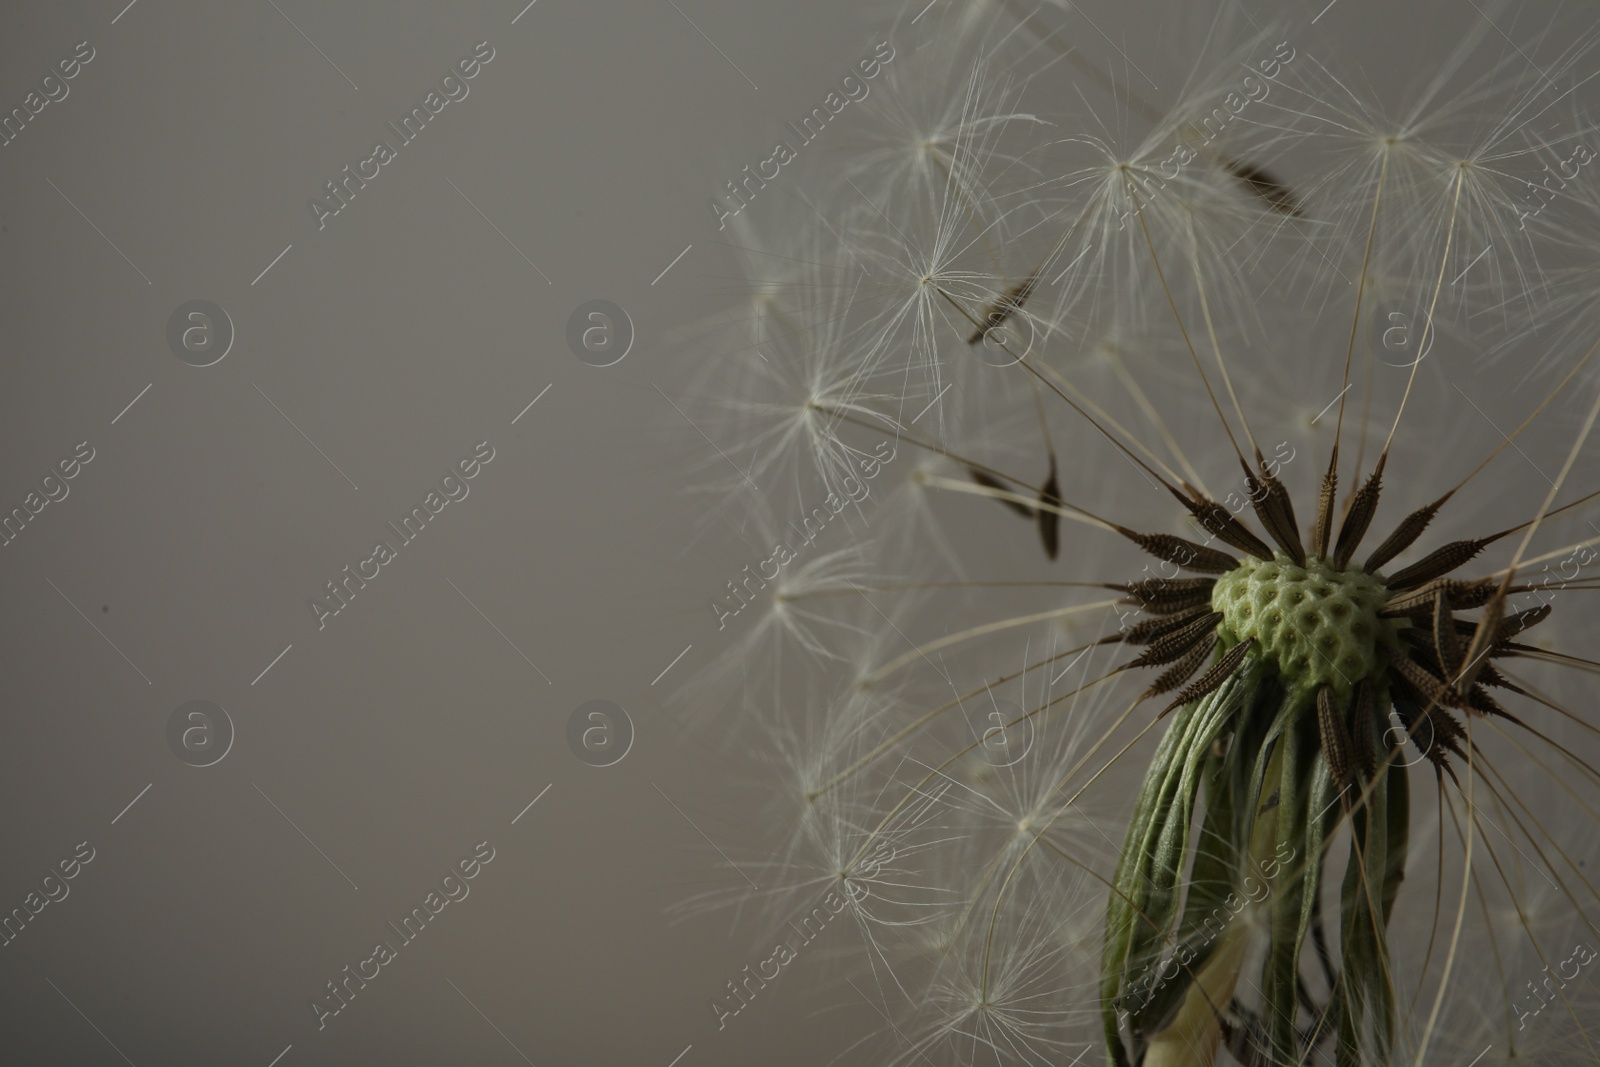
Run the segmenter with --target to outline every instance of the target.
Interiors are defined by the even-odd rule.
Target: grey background
[[[10,9],[0,23],[0,108],[17,107],[42,74],[87,38],[97,55],[0,157],[0,298],[7,342],[0,396],[0,507],[9,510],[84,439],[97,456],[0,556],[5,741],[0,746],[0,911],[17,907],[47,869],[87,840],[97,856],[0,956],[0,1058],[9,1063],[336,1063],[615,1064],[829,1062],[882,1020],[821,984],[818,960],[720,1034],[706,1002],[756,954],[750,931],[720,916],[673,924],[666,908],[731,877],[714,849],[749,838],[744,769],[669,708],[668,692],[719,649],[706,600],[723,582],[732,534],[701,522],[703,502],[682,490],[715,455],[673,406],[706,356],[669,333],[728,304],[741,285],[704,202],[715,186],[755,159],[875,41],[893,9],[835,0],[791,6],[699,0],[318,5],[300,0],[219,4],[116,1]],[[457,902],[320,1033],[307,1002],[484,839],[497,854]],[[485,438],[497,456],[430,528],[320,633],[306,603]],[[496,58],[320,232],[305,203],[485,39]],[[1411,76],[1438,27],[1432,12],[1342,0],[1376,78]],[[564,345],[568,313],[594,297],[621,304],[638,332],[627,359],[603,370],[580,363]],[[163,337],[171,310],[197,297],[225,307],[238,332],[226,359],[198,369],[175,359]],[[566,747],[568,715],[591,698],[621,704],[637,731],[632,751],[614,767],[585,766]],[[197,698],[225,707],[238,733],[224,760],[199,769],[176,759],[165,738],[172,709]],[[1100,4],[1096,21],[1119,41],[1152,31],[1135,13]]]

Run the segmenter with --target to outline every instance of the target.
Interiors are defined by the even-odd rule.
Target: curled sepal
[[[1116,1067],[1128,1067],[1141,1061],[1148,1033],[1160,1029],[1175,1006],[1182,1002],[1195,973],[1195,961],[1177,962],[1183,890],[1180,882],[1187,865],[1194,810],[1206,776],[1206,763],[1223,732],[1258,683],[1255,671],[1240,671],[1202,699],[1184,706],[1174,717],[1150,765],[1134,809],[1108,902],[1101,970],[1102,1017],[1109,1055]]]
[[[1387,927],[1393,903],[1404,875],[1409,823],[1409,797],[1406,766],[1392,764],[1369,783],[1364,802],[1352,812],[1350,854],[1340,894],[1342,966],[1335,991],[1337,1026],[1336,1061],[1339,1067],[1361,1067],[1368,1062],[1388,1062],[1393,1038],[1395,993],[1387,944]]]

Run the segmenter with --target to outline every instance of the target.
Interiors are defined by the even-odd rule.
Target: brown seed
[[[969,345],[979,343],[992,330],[1004,324],[1012,315],[1021,310],[1023,305],[1037,284],[1038,276],[1036,273],[1012,288],[985,307],[981,323],[968,339]]]
[[[1343,710],[1338,705],[1331,685],[1323,685],[1316,694],[1316,700],[1321,748],[1335,782],[1342,789],[1350,784],[1351,778],[1353,742],[1343,716]]]
[[[1446,678],[1453,678],[1460,669],[1462,653],[1461,646],[1448,596],[1442,595],[1435,599],[1432,630],[1434,650]]]
[[[1214,640],[1210,643],[1198,642],[1152,683],[1145,696],[1153,696],[1168,692],[1187,681],[1214,652],[1221,642]]]
[[[1353,748],[1353,762],[1368,779],[1374,774],[1376,765],[1373,738],[1376,725],[1376,703],[1370,681],[1362,677],[1355,689],[1351,715]]]
[[[1217,625],[1223,617],[1220,612],[1208,612],[1179,628],[1151,642],[1148,648],[1127,667],[1143,667],[1170,663],[1186,652],[1197,642],[1201,641],[1214,632]]]
[[[1341,526],[1334,557],[1335,565],[1338,569],[1345,569],[1367,531],[1376,512],[1381,494],[1384,460],[1380,458],[1378,465],[1352,498]]]
[[[1211,577],[1170,579],[1158,577],[1124,585],[1113,585],[1109,588],[1130,594],[1123,603],[1135,604],[1145,611],[1157,615],[1166,615],[1210,601],[1215,582]]]
[[[1251,501],[1258,517],[1269,534],[1282,550],[1299,566],[1303,567],[1306,561],[1305,551],[1298,532],[1298,527],[1289,493],[1280,481],[1263,468],[1260,482],[1246,469]]]
[[[1403,520],[1390,535],[1368,558],[1362,568],[1369,573],[1376,571],[1413,543],[1427,527],[1438,510],[1449,497],[1443,497],[1414,511]]]
[[[1209,533],[1233,547],[1264,560],[1270,560],[1273,554],[1270,548],[1258,537],[1235,518],[1234,514],[1222,505],[1195,493],[1194,498],[1186,497],[1176,489],[1169,486],[1169,490]]]
[[[1060,508],[1062,504],[1055,457],[1052,453],[1050,460],[1049,475],[1039,495],[1041,506],[1037,510],[1038,527],[1048,559],[1053,560],[1057,558],[1059,547],[1059,532],[1060,514],[1052,508]]]
[[[1255,643],[1255,639],[1251,638],[1237,644],[1220,658],[1205,674],[1182,690],[1173,702],[1160,713],[1164,715],[1175,708],[1204,696],[1215,690],[1235,672]]]
[[[1123,638],[1124,642],[1133,645],[1146,645],[1189,624],[1198,618],[1210,613],[1209,604],[1203,604],[1166,617],[1161,617],[1144,620],[1129,628]]]
[[[1285,184],[1262,167],[1240,160],[1226,160],[1224,165],[1231,175],[1249,192],[1265,201],[1271,208],[1279,213],[1293,217],[1301,217],[1303,212],[1297,198]]]
[[[1238,567],[1238,560],[1224,552],[1206,547],[1173,535],[1139,533],[1117,525],[1116,530],[1150,554],[1167,562],[1172,562],[1185,569],[1202,573],[1226,573]]]
[[[1465,650],[1462,669],[1455,678],[1456,693],[1463,696],[1468,693],[1475,682],[1478,671],[1486,662],[1493,647],[1501,642],[1496,640],[1505,612],[1505,599],[1498,592],[1484,607],[1478,627]]]
[[[1393,589],[1406,589],[1418,586],[1449,573],[1473,559],[1489,542],[1486,538],[1453,542],[1439,548],[1423,559],[1397,572],[1388,578],[1387,585]]]
[[[1319,495],[1317,511],[1312,530],[1312,555],[1322,559],[1327,557],[1331,535],[1333,508],[1336,497],[1338,479],[1336,471],[1330,469],[1323,478]]]
[[[1002,492],[1015,493],[1013,489],[1000,480],[978,469],[969,467],[969,473],[974,483],[985,488]],[[1005,498],[997,498],[1001,503],[1025,517],[1033,518],[1035,514],[1035,509],[1016,500]]]

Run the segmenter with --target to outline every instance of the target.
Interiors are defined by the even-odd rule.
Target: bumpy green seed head
[[[1379,618],[1379,610],[1390,594],[1379,577],[1357,570],[1338,571],[1326,560],[1312,557],[1302,568],[1281,554],[1270,560],[1249,559],[1216,581],[1212,596],[1213,609],[1224,615],[1217,632],[1227,646],[1254,637],[1262,655],[1275,665],[1285,686],[1306,695],[1329,683],[1342,701],[1347,700],[1355,684],[1364,677],[1375,679],[1404,622]]]

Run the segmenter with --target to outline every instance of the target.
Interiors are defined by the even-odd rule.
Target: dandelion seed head
[[[1585,987],[1543,1003],[1538,1031],[1518,1026],[1517,991],[1595,926],[1600,785],[1592,705],[1595,562],[1580,553],[1594,521],[1589,405],[1599,360],[1581,362],[1600,330],[1593,258],[1600,197],[1570,173],[1529,196],[1531,175],[1589,167],[1572,152],[1594,132],[1579,103],[1597,34],[1511,25],[1489,8],[1400,94],[1372,90],[1335,37],[1296,21],[1257,27],[1233,4],[1187,6],[1158,41],[1089,37],[1087,9],[993,1],[910,9],[894,25],[895,52],[789,207],[757,202],[736,221],[756,281],[716,329],[717,436],[766,498],[743,522],[761,548],[847,482],[880,440],[898,456],[832,526],[850,545],[810,550],[750,597],[716,667],[770,772],[769,922],[829,886],[848,898],[861,973],[893,1022],[872,1046],[882,1063],[1195,1063],[1346,1063],[1595,1062],[1600,996]]]

